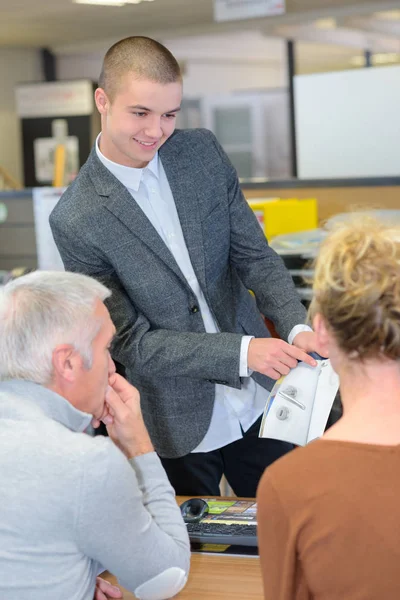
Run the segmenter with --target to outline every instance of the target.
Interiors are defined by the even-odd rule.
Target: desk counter
[[[188,582],[185,587],[175,598],[179,600],[263,600],[263,590],[259,557],[248,557],[215,553],[192,553],[191,566]],[[116,585],[116,578],[107,572],[101,576]],[[135,600],[135,596],[124,589],[123,600]],[[187,498],[176,498],[179,504]]]
[[[187,585],[175,598],[179,600],[263,600],[263,595],[261,573],[259,559],[255,557],[230,556],[218,554],[192,553],[191,568]],[[123,600],[135,600],[135,596],[124,589]],[[116,585],[116,578],[106,572],[101,576]]]

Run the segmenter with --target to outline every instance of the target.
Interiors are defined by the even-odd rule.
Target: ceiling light
[[[372,60],[373,64],[382,64],[395,63],[399,61],[399,54],[395,53],[378,53],[373,55]]]
[[[73,0],[74,3],[81,4],[103,5],[108,6],[124,6],[125,2],[122,0]]]
[[[366,61],[365,56],[361,55],[359,56],[355,56],[351,58],[350,63],[354,66],[360,67],[364,67],[366,63]]]
[[[394,53],[376,53],[371,55],[371,65],[379,65],[396,63],[400,61],[400,54]],[[350,62],[353,66],[360,67],[366,67],[366,57],[362,55],[358,55],[351,58]]]
[[[374,18],[382,20],[400,20],[400,10],[394,10],[390,11],[386,11],[374,13],[373,16]]]
[[[336,19],[332,18],[326,18],[324,19],[319,19],[314,22],[314,26],[319,29],[323,29],[328,30],[336,29],[337,25]]]
[[[142,2],[151,2],[154,0],[73,0],[74,3],[83,4],[99,5],[110,6],[124,6],[127,4],[139,4]]]

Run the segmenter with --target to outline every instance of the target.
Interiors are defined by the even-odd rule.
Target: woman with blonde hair
[[[310,311],[321,349],[325,350],[339,376],[344,413],[341,419],[318,440],[286,456],[266,470],[258,488],[258,513],[259,545],[266,600],[398,600],[400,596],[400,268],[400,225],[392,226],[359,216],[339,226],[323,242],[315,267],[314,296]]]

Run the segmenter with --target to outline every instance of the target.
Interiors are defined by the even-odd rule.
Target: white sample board
[[[339,378],[333,370],[329,359],[317,360],[317,366],[312,367],[303,362],[299,363],[297,367],[292,369],[287,376],[282,376],[275,384],[267,401],[260,429],[259,437],[276,439],[303,446],[313,440],[322,436],[326,426],[335,397],[339,387]]]

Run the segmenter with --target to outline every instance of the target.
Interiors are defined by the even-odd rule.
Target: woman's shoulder
[[[308,501],[325,493],[331,494],[343,486],[352,486],[357,481],[361,483],[371,476],[371,471],[380,471],[393,467],[393,460],[397,466],[400,462],[400,446],[384,446],[334,439],[328,439],[324,437],[309,443],[306,447],[297,448],[280,459],[267,468],[260,484],[260,489],[267,493],[277,493],[283,501],[284,497],[291,502],[292,497],[301,498]]]
[[[321,439],[316,439],[304,447],[298,447],[275,462],[266,469],[262,480],[263,488],[272,487],[283,493],[293,494],[294,489],[299,493],[307,489],[314,488],[317,483],[329,478],[335,478],[337,474],[343,467],[343,461],[351,460],[351,456],[354,452],[353,445],[344,442]]]

